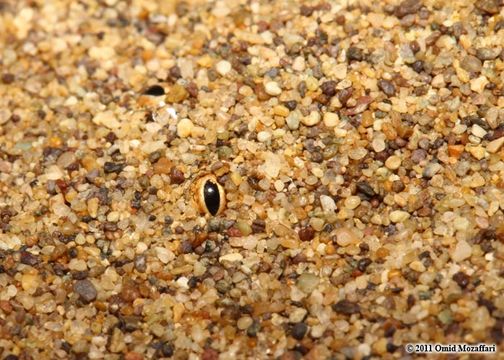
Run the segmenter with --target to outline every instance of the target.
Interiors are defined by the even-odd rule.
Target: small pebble
[[[292,113],[287,116],[286,121],[287,125],[290,130],[296,130],[299,128],[300,120],[299,115],[296,114],[296,113]]]
[[[322,82],[321,89],[323,94],[328,96],[331,97],[335,95],[336,93],[336,88],[337,84],[336,81],[331,80],[323,83]]]
[[[247,329],[247,335],[250,337],[257,337],[258,334],[261,329],[261,327],[258,321],[254,321],[252,325]]]
[[[484,147],[480,146],[470,146],[468,149],[468,151],[472,156],[478,160],[480,160],[484,158],[486,152]]]
[[[471,129],[471,133],[476,136],[480,138],[483,138],[487,133],[487,131],[485,130],[480,126],[476,124],[474,124]]]
[[[499,151],[500,149],[504,144],[504,135],[503,137],[496,139],[488,143],[486,149],[489,153],[495,153]]]
[[[452,278],[462,289],[465,289],[468,285],[470,281],[470,277],[466,274],[462,272],[458,272],[454,274]]]
[[[326,112],[323,117],[323,121],[325,126],[329,128],[332,128],[338,125],[339,121],[339,117],[338,114],[331,112]]]
[[[84,280],[79,280],[75,282],[74,286],[74,290],[84,302],[88,303],[93,301],[96,299],[97,295],[97,291],[95,287],[92,282],[86,279]]]
[[[485,47],[481,48],[478,48],[476,52],[476,57],[482,61],[493,60],[497,58],[500,54],[501,53],[501,49],[497,48],[491,48]]]
[[[361,201],[361,198],[358,196],[349,196],[349,197],[345,199],[344,203],[346,208],[352,210],[356,208],[360,205]]]
[[[320,113],[316,111],[312,111],[309,115],[302,118],[301,121],[304,125],[308,126],[312,126],[316,125],[320,122],[321,116],[320,118]]]
[[[393,83],[387,80],[379,80],[377,84],[380,90],[381,90],[388,96],[394,96],[396,91],[395,87]]]
[[[480,77],[473,79],[470,82],[470,86],[471,90],[477,93],[481,94],[485,88],[488,83],[489,83],[488,79],[484,76],[480,76]]]
[[[296,285],[300,290],[307,294],[311,293],[316,289],[318,285],[320,280],[319,277],[313,274],[309,273],[304,273],[299,276],[297,280]]]
[[[182,102],[189,97],[189,93],[187,91],[182,85],[176,84],[170,88],[170,89],[167,95],[166,96],[166,101],[169,103],[180,103]]]
[[[260,131],[257,135],[257,137],[258,141],[263,142],[267,142],[271,140],[272,136],[272,134],[268,131]]]
[[[304,71],[306,66],[304,57],[300,56],[299,56],[295,58],[292,65],[292,69],[299,72]]]
[[[475,3],[475,7],[483,12],[491,15],[499,13],[500,9],[501,9],[500,0],[482,0]]]
[[[231,71],[232,67],[231,68],[231,63],[225,60],[220,60],[216,65],[216,70],[221,76],[225,76]]]
[[[301,241],[308,241],[312,240],[315,236],[315,231],[311,226],[308,226],[301,228],[298,233],[299,237]]]
[[[295,308],[289,316],[289,321],[292,323],[302,322],[305,318],[307,314],[307,310],[303,308],[297,307],[299,308]]]
[[[352,230],[345,228],[339,228],[334,231],[334,235],[336,238],[336,242],[339,246],[344,247],[351,245],[356,244],[360,241],[358,237],[356,236]]]
[[[172,167],[169,174],[171,184],[181,184],[185,181],[185,177],[183,172],[176,167]]]
[[[402,162],[402,159],[398,156],[392,155],[394,156],[390,156],[385,162],[385,166],[389,169],[392,170],[397,170],[400,166]]]
[[[410,268],[415,271],[418,272],[422,273],[426,271],[426,269],[424,265],[421,261],[416,260],[416,261],[411,262],[409,265]]]
[[[302,340],[307,332],[308,328],[306,324],[302,322],[300,322],[295,324],[294,324],[293,328],[292,326],[291,334],[293,338],[300,341],[301,340]]]
[[[456,262],[460,262],[470,257],[472,253],[472,248],[465,240],[461,240],[457,242],[457,243],[454,250],[453,250],[451,254],[451,258]]]
[[[268,81],[264,86],[265,90],[267,94],[273,96],[277,96],[281,94],[282,93],[282,89],[280,87],[277,82],[272,81]]]
[[[438,163],[429,163],[425,168],[422,174],[423,177],[429,179],[433,177],[435,175],[442,170],[442,166]]]
[[[187,118],[184,118],[179,121],[177,125],[177,135],[182,138],[185,138],[190,136],[193,130],[194,126],[191,120]]]
[[[354,47],[353,46],[349,48],[347,52],[347,57],[348,61],[354,61],[352,60],[359,61],[363,60],[364,57],[363,52],[360,48]]]
[[[482,67],[482,63],[480,59],[471,55],[467,55],[469,56],[466,56],[461,60],[460,65],[463,69],[469,72],[479,73],[480,72]]]
[[[321,195],[320,198],[321,205],[323,210],[326,212],[330,212],[330,213],[334,212],[337,208],[335,203],[333,199],[330,197],[326,195]]]
[[[358,182],[357,182],[356,186],[358,193],[362,194],[370,198],[374,197],[376,194],[376,193],[370,184],[366,181],[360,181]]]
[[[349,301],[350,300],[342,300],[332,305],[332,309],[336,312],[341,314],[348,315],[357,314],[361,312],[360,307],[357,303]]]
[[[425,159],[426,159],[427,155],[427,152],[423,149],[417,149],[413,151],[411,155],[411,160],[416,164],[418,164]]]
[[[120,127],[120,123],[112,111],[106,111],[97,114],[93,117],[92,121],[96,124],[98,125],[102,125],[110,129],[116,129]]]
[[[250,327],[253,323],[253,319],[249,316],[244,316],[246,317],[241,317],[237,322],[237,328],[241,330],[245,330]]]
[[[408,219],[410,216],[411,215],[407,212],[400,210],[394,210],[389,214],[389,218],[391,222],[396,223],[401,223]]]
[[[107,173],[119,173],[123,170],[126,165],[123,163],[105,162],[104,167],[104,172]]]
[[[378,153],[384,151],[386,148],[385,138],[379,137],[375,137],[374,139],[373,137],[372,144],[373,150]]]

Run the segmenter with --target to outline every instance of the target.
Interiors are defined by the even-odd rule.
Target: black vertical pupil
[[[220,196],[218,186],[214,183],[210,181],[206,181],[204,188],[204,198],[205,204],[209,212],[214,216],[216,215],[219,209],[220,205]]]
[[[146,96],[147,95],[154,96],[161,96],[165,94],[164,88],[158,85],[154,85],[150,87],[145,91]]]

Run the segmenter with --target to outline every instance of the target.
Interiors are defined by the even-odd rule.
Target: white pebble
[[[287,125],[290,130],[296,130],[299,128],[299,124],[300,122],[298,113],[294,112],[292,112],[287,116],[286,121]]]
[[[302,123],[307,126],[313,126],[319,123],[320,121],[320,116],[319,112],[315,111],[311,111],[309,115],[302,118]]]
[[[99,47],[94,46],[89,49],[89,56],[92,58],[96,60],[108,60],[112,58],[116,55],[115,49],[109,46],[105,46]]]
[[[470,82],[470,86],[471,90],[480,94],[482,93],[489,81],[488,80],[485,76],[484,76],[483,75],[479,77],[471,80]]]
[[[106,111],[97,114],[93,117],[92,121],[96,124],[98,125],[102,125],[110,129],[115,129],[121,126],[119,122],[112,111]]]
[[[183,119],[178,122],[177,127],[177,133],[179,137],[185,138],[190,136],[192,132],[194,126],[191,120],[186,118]]]
[[[485,130],[480,126],[476,124],[475,124],[472,126],[471,133],[479,138],[483,138],[487,133],[487,131]]]
[[[60,179],[64,177],[64,174],[60,168],[56,165],[51,165],[48,169],[46,175],[48,180],[56,180]]]
[[[266,131],[260,131],[257,135],[257,137],[258,141],[263,142],[267,142],[272,139],[271,138],[272,136],[270,132]]]
[[[318,285],[320,281],[319,277],[314,274],[310,273],[304,273],[299,276],[297,280],[296,285],[300,290],[307,294],[311,293],[315,290]]]
[[[353,210],[359,206],[361,202],[361,200],[359,196],[349,196],[349,197],[345,199],[344,203],[346,208]]]
[[[225,60],[220,60],[216,65],[216,71],[222,76],[226,76],[231,70],[231,63]]]
[[[399,156],[394,155],[387,158],[387,160],[385,162],[385,166],[389,169],[391,170],[395,170],[399,168],[401,164],[402,160]]]
[[[68,267],[70,270],[77,271],[83,271],[87,270],[87,265],[85,261],[81,259],[79,259],[73,258],[75,259],[71,259],[68,265]]]
[[[337,208],[337,207],[334,200],[330,197],[326,195],[321,195],[320,197],[320,201],[322,208],[325,212],[334,212]]]
[[[375,136],[372,141],[372,146],[374,151],[376,152],[380,152],[385,150],[386,146],[385,140],[385,136],[382,134]]]
[[[365,148],[359,147],[360,148],[355,148],[349,151],[348,155],[351,159],[356,160],[360,160],[364,158],[367,154],[367,150]]]
[[[339,228],[335,230],[334,234],[336,237],[336,241],[339,246],[345,247],[359,242],[359,239],[352,230],[345,228]]]
[[[265,89],[266,93],[272,96],[277,96],[281,94],[282,93],[282,89],[280,87],[277,82],[271,81],[270,81],[265,84]]]
[[[472,247],[464,240],[460,240],[457,244],[452,254],[451,255],[452,259],[457,262],[462,261],[470,257],[472,252]]]
[[[486,150],[491,153],[496,153],[504,144],[504,137],[503,137],[496,139],[488,143]]]
[[[277,192],[281,192],[284,188],[284,183],[280,180],[279,179],[275,181],[274,184],[275,189]]]
[[[296,71],[304,71],[305,69],[305,60],[303,56],[299,56],[295,58],[292,65],[292,69]]]
[[[407,212],[400,210],[394,210],[389,214],[389,218],[391,222],[395,223],[399,223],[404,221],[408,219],[410,216],[411,215]]]
[[[297,307],[296,307],[289,316],[289,320],[291,323],[295,323],[303,321],[307,313],[307,310],[303,308]]]
[[[481,146],[472,146],[467,148],[468,152],[472,154],[476,159],[480,160],[484,158],[485,156],[485,148],[484,148]]]
[[[219,258],[219,262],[227,261],[232,262],[236,261],[240,261],[244,258],[243,257],[240,253],[230,253],[225,255],[224,255]]]
[[[156,250],[156,254],[158,258],[162,263],[166,264],[173,260],[175,257],[174,253],[172,252],[168,249],[161,247],[156,247],[155,250]]]
[[[276,179],[278,175],[282,166],[281,160],[278,155],[275,154],[271,152],[269,152],[265,154],[265,160],[264,164],[261,165],[260,168],[266,175],[272,179]]]
[[[339,118],[337,114],[332,112],[327,112],[326,114],[325,112],[323,119],[324,125],[330,128],[335,127],[339,122]]]

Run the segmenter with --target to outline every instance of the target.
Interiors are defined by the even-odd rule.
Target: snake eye
[[[200,212],[209,214],[215,216],[221,212],[224,209],[226,200],[224,190],[222,186],[216,180],[215,176],[211,175],[207,175],[197,180],[196,185],[196,189],[195,199],[199,207]]]
[[[204,185],[203,191],[205,204],[207,209],[211,214],[215,216],[219,210],[220,204],[220,195],[219,190],[217,184],[216,184],[209,180],[207,180]]]

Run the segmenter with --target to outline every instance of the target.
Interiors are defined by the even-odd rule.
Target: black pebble
[[[365,272],[367,268],[372,262],[372,260],[368,258],[363,258],[358,261],[357,266],[358,270],[362,272]]]
[[[17,360],[19,359],[18,356],[11,354],[7,356],[3,359],[6,360]]]
[[[363,181],[364,182],[358,182],[356,185],[358,194],[362,194],[370,198],[376,195],[376,193],[372,187],[367,182]]]
[[[347,52],[347,57],[348,61],[352,61],[353,60],[358,61],[362,61],[364,57],[362,49],[355,47],[350,47]]]
[[[291,111],[295,110],[297,106],[297,101],[295,100],[291,100],[284,102],[284,105]]]
[[[466,274],[462,272],[457,272],[457,273],[453,275],[452,279],[463,289],[464,289],[468,286],[470,281],[470,277]]]
[[[105,162],[104,167],[105,174],[106,173],[120,173],[126,165],[122,163]]]
[[[422,72],[424,69],[424,62],[421,60],[417,60],[411,65],[414,71],[418,73]]]
[[[360,307],[357,303],[346,300],[342,300],[337,303],[332,305],[332,308],[335,312],[347,315],[351,315],[353,314],[360,313]]]
[[[252,325],[251,324],[247,330],[247,335],[250,337],[256,337],[258,332],[260,331],[260,325],[258,321],[254,321]]]
[[[308,328],[306,324],[302,322],[298,322],[300,323],[297,323],[293,326],[291,334],[294,339],[298,340],[302,340],[304,337],[306,333]]]
[[[164,343],[161,348],[161,352],[163,356],[168,357],[169,357],[173,356],[174,350],[173,345],[172,345],[168,343]]]

